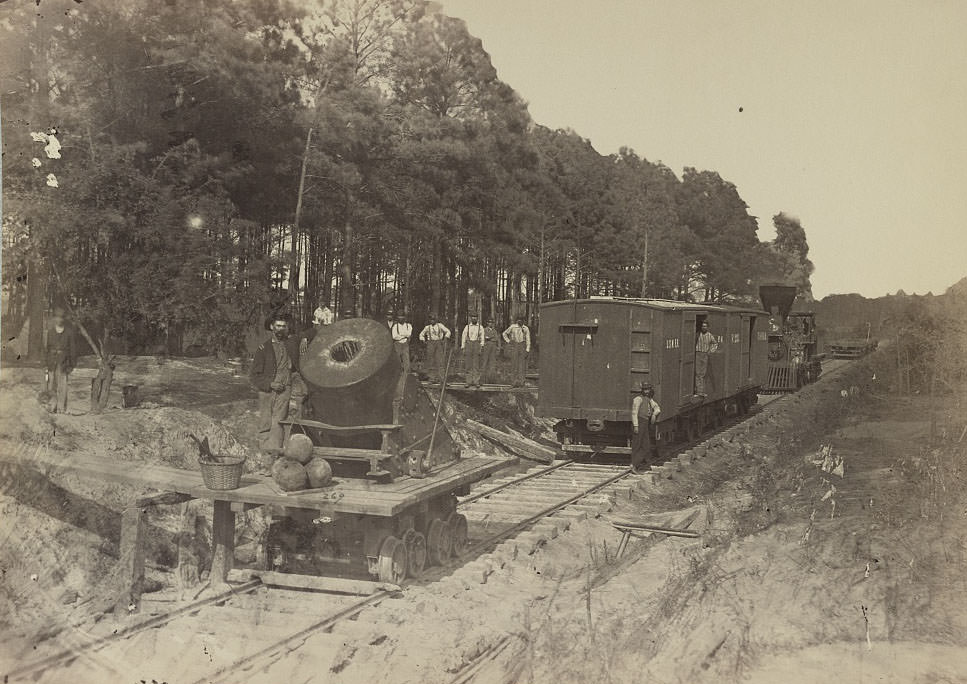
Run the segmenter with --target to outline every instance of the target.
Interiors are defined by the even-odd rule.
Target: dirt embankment
[[[849,367],[840,375],[783,400],[753,430],[730,441],[713,440],[707,457],[622,507],[623,513],[704,504],[709,523],[701,543],[672,539],[635,550],[641,556],[587,592],[583,603],[575,593],[548,610],[539,630],[525,630],[526,650],[503,664],[533,682],[640,681],[667,682],[758,681],[825,682],[832,672],[843,682],[967,682],[967,587],[963,571],[967,558],[967,441],[962,440],[965,415],[945,399],[899,398],[885,393],[890,364],[879,354]]]
[[[38,450],[65,461],[89,456],[197,469],[197,446],[188,435],[207,437],[215,454],[246,455],[248,472],[265,467],[256,446],[256,396],[235,368],[213,359],[177,359],[160,362],[152,357],[120,358],[108,411],[90,415],[88,396],[92,367],[80,367],[71,378],[68,414],[48,414],[43,401],[43,371],[31,368],[5,369],[0,384],[0,449],[6,453],[30,455]],[[121,511],[139,496],[155,492],[85,478],[53,468],[39,470],[26,465],[0,461],[0,619],[0,630],[5,640],[4,655],[29,654],[33,643],[55,635],[78,634],[113,610]],[[147,508],[148,589],[175,586],[176,547],[181,523],[178,505]],[[526,430],[533,411],[516,399],[472,399],[466,403],[452,397],[446,404],[445,419],[459,424],[465,414]],[[237,536],[242,561],[265,526],[257,511],[239,517]],[[455,436],[464,451],[507,455],[469,430],[457,428]],[[137,384],[142,401],[141,408],[121,409],[121,386]],[[210,512],[202,506],[201,515],[210,521]],[[204,534],[210,536],[210,522]]]

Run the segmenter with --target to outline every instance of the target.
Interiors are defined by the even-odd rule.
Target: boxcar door
[[[751,356],[751,350],[753,341],[755,317],[749,314],[742,314],[741,319],[741,326],[740,355],[741,361],[740,365],[739,386],[743,386],[751,383],[753,378],[753,372]]]
[[[694,394],[695,354],[696,332],[696,313],[684,311],[682,313],[681,342],[680,385],[680,401]]]

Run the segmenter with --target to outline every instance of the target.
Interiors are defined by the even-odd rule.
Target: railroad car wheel
[[[452,541],[452,552],[454,556],[459,556],[464,550],[468,543],[468,525],[466,517],[464,515],[454,512],[448,518],[447,523],[450,529]]]
[[[446,521],[435,518],[431,523],[428,530],[427,539],[427,545],[430,559],[434,565],[441,565],[448,559],[451,554],[452,546],[452,537],[450,528]]]
[[[410,527],[403,536],[403,542],[406,548],[408,561],[408,573],[410,577],[416,578],[422,573],[426,565],[427,559],[427,544],[426,537],[421,533]]]
[[[406,545],[398,538],[390,536],[382,543],[378,560],[378,576],[380,581],[389,583],[398,584],[406,577],[408,566]]]
[[[688,442],[694,442],[698,434],[697,419],[694,417],[690,417],[685,420],[685,428],[686,438]]]

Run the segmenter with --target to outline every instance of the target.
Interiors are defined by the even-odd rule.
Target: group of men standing
[[[305,353],[320,328],[333,322],[334,316],[328,308],[318,308],[314,314],[313,326],[300,336],[291,335],[289,316],[281,313],[274,315],[268,323],[271,336],[255,352],[250,370],[250,381],[259,394],[259,428],[261,447],[268,451],[278,451],[282,446],[284,433],[281,422],[288,417],[290,401],[295,399],[298,406],[308,392],[299,374],[300,356]],[[491,319],[485,326],[480,324],[478,314],[470,314],[468,324],[463,328],[460,338],[460,348],[464,354],[468,387],[481,387],[481,382],[494,382],[497,355],[502,343],[506,344],[511,356],[513,372],[512,386],[521,388],[525,383],[526,361],[531,345],[530,331],[521,316],[501,334]],[[431,382],[439,382],[447,373],[447,347],[452,332],[431,313],[427,324],[417,336],[426,346],[426,368]],[[405,375],[409,373],[411,364],[410,343],[413,333],[413,326],[402,313],[397,313],[388,323],[395,351]]]
[[[526,361],[531,345],[530,332],[523,319],[519,318],[501,334],[492,319],[485,325],[480,324],[478,314],[470,313],[468,323],[461,332],[459,346],[464,355],[467,386],[479,388],[482,382],[492,383],[495,378],[496,359],[502,343],[507,345],[512,361],[512,386],[521,387],[525,385]],[[448,372],[447,346],[453,335],[448,327],[431,314],[427,324],[418,335],[418,340],[426,345],[426,371],[431,382],[439,382]],[[398,313],[389,325],[395,348],[405,372],[410,369],[410,354],[409,343],[414,330],[402,313]]]

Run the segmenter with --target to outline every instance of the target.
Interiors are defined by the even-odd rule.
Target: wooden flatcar
[[[335,480],[323,491],[283,493],[289,502],[273,520],[267,536],[264,562],[286,572],[316,574],[334,567],[364,569],[382,581],[399,582],[406,576],[417,577],[426,563],[443,563],[447,555],[461,551],[467,540],[467,521],[456,509],[458,495],[468,493],[470,485],[507,465],[500,459],[478,455],[462,456],[431,399],[413,375],[403,374],[388,327],[372,319],[343,319],[319,330],[300,359],[300,374],[308,388],[308,409],[312,416],[284,422],[288,432],[308,435],[313,443],[312,455],[328,461]],[[321,498],[326,505],[304,505]]]
[[[764,377],[767,348],[767,312],[757,309],[653,299],[633,299],[608,297],[552,302],[542,305],[539,337],[541,358],[537,415],[559,419],[554,428],[565,451],[573,453],[629,453],[632,435],[631,404],[640,383],[651,384],[662,410],[657,428],[660,441],[692,437],[730,416],[746,412],[756,401]],[[709,357],[704,396],[695,390],[696,337],[706,321],[718,347]]]

